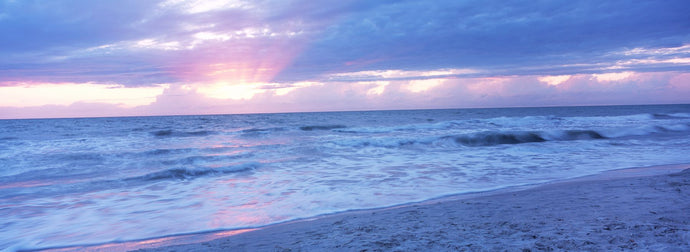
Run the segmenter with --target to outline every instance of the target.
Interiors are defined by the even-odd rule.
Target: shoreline
[[[635,184],[641,181],[680,178],[681,182],[674,182],[682,194],[690,197],[690,172],[690,164],[676,164],[646,167],[627,168],[605,171],[597,174],[530,185],[516,186],[481,192],[474,192],[444,196],[423,201],[372,209],[352,210],[278,223],[250,229],[229,230],[167,236],[142,240],[91,245],[41,249],[41,251],[122,251],[141,250],[145,251],[200,250],[280,250],[284,249],[313,250],[333,249],[337,250],[370,249],[392,250],[401,249],[481,250],[502,248],[496,242],[516,248],[520,245],[528,249],[576,249],[599,248],[624,249],[628,247],[613,246],[614,242],[609,242],[610,248],[600,242],[585,240],[579,242],[572,239],[553,244],[537,239],[543,235],[533,235],[533,240],[540,240],[530,244],[528,235],[519,241],[501,238],[493,242],[493,247],[481,247],[489,243],[477,242],[478,236],[455,229],[454,237],[473,237],[474,243],[463,244],[456,239],[443,239],[443,233],[453,232],[453,228],[463,224],[474,225],[471,230],[500,230],[509,227],[523,227],[523,233],[533,229],[525,226],[535,225],[544,229],[540,222],[512,223],[516,217],[525,214],[512,208],[505,213],[495,213],[492,209],[502,209],[512,204],[529,205],[549,205],[554,211],[541,213],[541,215],[554,215],[560,212],[558,207],[578,207],[577,202],[555,204],[563,198],[571,197],[576,201],[583,198],[571,192],[567,188],[578,188],[577,193],[608,195],[614,199],[626,196],[624,192],[642,188],[647,191],[653,191],[657,189]],[[682,227],[673,229],[679,231],[686,247],[690,241],[690,216],[681,216]],[[603,184],[615,184],[616,192],[601,190],[591,192]],[[623,239],[618,243],[624,243],[631,249],[638,248],[642,243]],[[491,204],[494,208],[467,208],[468,204]],[[670,207],[659,203],[647,203],[646,207]],[[568,219],[578,219],[577,218],[556,218],[556,222],[563,222]],[[409,223],[395,223],[400,219],[408,219]],[[477,223],[494,223],[477,228]],[[465,220],[465,216],[477,215],[471,220]],[[433,238],[418,235],[434,233]],[[690,203],[686,203],[684,209],[690,210]],[[633,202],[635,207],[643,203]],[[620,205],[626,202],[611,202]],[[591,188],[582,190],[583,185]],[[365,240],[362,235],[371,236]],[[463,213],[457,217],[458,210]],[[420,244],[424,240],[429,244]],[[657,215],[660,211],[652,211]],[[631,185],[616,185],[622,183]],[[397,225],[393,230],[388,229]],[[602,203],[593,205],[606,205]]]

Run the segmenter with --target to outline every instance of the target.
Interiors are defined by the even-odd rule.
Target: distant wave
[[[488,132],[490,133],[475,134],[469,135],[455,136],[451,136],[440,138],[443,139],[451,139],[457,143],[468,146],[490,146],[502,144],[514,144],[534,142],[543,142],[547,140],[535,133],[498,133]]]
[[[280,132],[288,130],[287,129],[283,127],[273,127],[269,128],[254,128],[244,129],[239,131],[240,135],[240,136],[247,137],[261,137],[269,135],[275,133]]]
[[[673,114],[670,114],[668,115],[674,117],[679,118],[690,118],[690,113],[671,113]]]
[[[432,123],[425,123],[402,125],[387,127],[356,127],[344,129],[338,129],[335,131],[346,133],[379,133],[402,132],[417,131],[440,130],[445,130],[462,128],[466,128],[474,126],[481,127],[495,127],[528,125],[540,122],[547,122],[564,120],[563,118],[552,116],[527,116],[525,117],[499,117],[483,119],[454,120]]]
[[[181,149],[156,149],[148,151],[143,152],[144,157],[145,156],[154,156],[165,155],[178,154],[187,153],[192,151],[196,149],[190,148],[183,148]]]
[[[690,113],[676,113],[666,114],[656,113],[658,114],[653,114],[653,117],[656,119],[673,119],[690,118]]]
[[[624,128],[610,129],[603,130],[601,131],[606,137],[613,138],[627,137],[640,136],[645,136],[655,134],[668,133],[681,132],[685,132],[690,131],[690,124],[680,123],[681,124],[663,125],[649,125],[645,126]]]
[[[512,133],[490,132],[485,132],[474,134],[449,137],[457,143],[467,146],[491,146],[505,144],[515,144],[539,142],[552,141],[565,141],[578,140],[601,139],[607,138],[595,131],[591,130],[569,130],[550,135],[542,132],[524,132]]]
[[[615,123],[629,123],[636,122],[647,123],[654,120],[690,118],[690,113],[680,113],[664,114],[659,113],[655,114],[638,114],[615,116],[564,117],[550,116],[501,117],[480,119],[455,120],[432,123],[426,123],[402,125],[389,127],[368,127],[334,128],[336,132],[351,133],[383,133],[411,131],[444,130],[462,128],[467,128],[471,125],[476,125],[479,127],[493,127],[497,128],[508,127],[522,127],[537,124],[558,124],[576,121],[583,122],[591,121],[596,122],[604,120]],[[507,140],[509,143],[513,140]]]
[[[151,132],[151,134],[157,137],[190,137],[205,136],[215,134],[215,132],[209,131],[176,131],[168,129],[169,130],[162,130]]]
[[[310,125],[308,126],[303,126],[299,127],[300,130],[307,131],[322,130],[326,130],[339,129],[346,128],[346,126],[342,125]]]
[[[242,133],[255,133],[260,132],[258,133],[268,132],[272,132],[283,131],[286,129],[282,127],[273,127],[271,128],[253,128],[241,130]]]
[[[628,129],[610,130],[565,130],[543,131],[520,131],[516,132],[494,131],[487,131],[465,134],[434,137],[407,138],[403,137],[364,138],[336,141],[332,142],[337,145],[351,147],[379,147],[392,148],[415,145],[440,146],[448,146],[449,143],[470,147],[482,147],[509,144],[516,144],[535,143],[551,141],[562,141],[595,140],[626,137],[641,136],[662,133],[683,132],[690,131],[690,125],[684,124],[677,125],[657,126]]]

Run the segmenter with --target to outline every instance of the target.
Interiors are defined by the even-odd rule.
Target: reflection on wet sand
[[[193,234],[174,236],[143,240],[117,243],[112,243],[96,245],[92,245],[50,249],[42,250],[48,252],[64,252],[73,251],[94,252],[129,251],[138,249],[170,246],[175,245],[187,244],[204,242],[226,237],[257,230],[259,230],[255,228],[251,229],[245,229],[216,232],[203,233],[199,234]]]

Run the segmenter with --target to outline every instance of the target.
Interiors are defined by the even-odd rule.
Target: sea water
[[[669,164],[690,163],[690,105],[660,105],[656,106],[624,106],[433,110],[263,114],[24,120],[0,120],[0,250],[31,249],[122,241],[214,230],[247,228],[348,210],[391,206],[454,194],[483,191],[513,186],[541,183],[622,168]]]

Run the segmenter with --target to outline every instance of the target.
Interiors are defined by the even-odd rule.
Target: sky
[[[19,118],[129,116],[408,109],[597,105],[690,103],[690,4],[687,0],[641,1],[618,0],[572,1],[451,0],[415,1],[212,0],[128,0],[106,1],[76,0],[0,0],[0,119]]]

